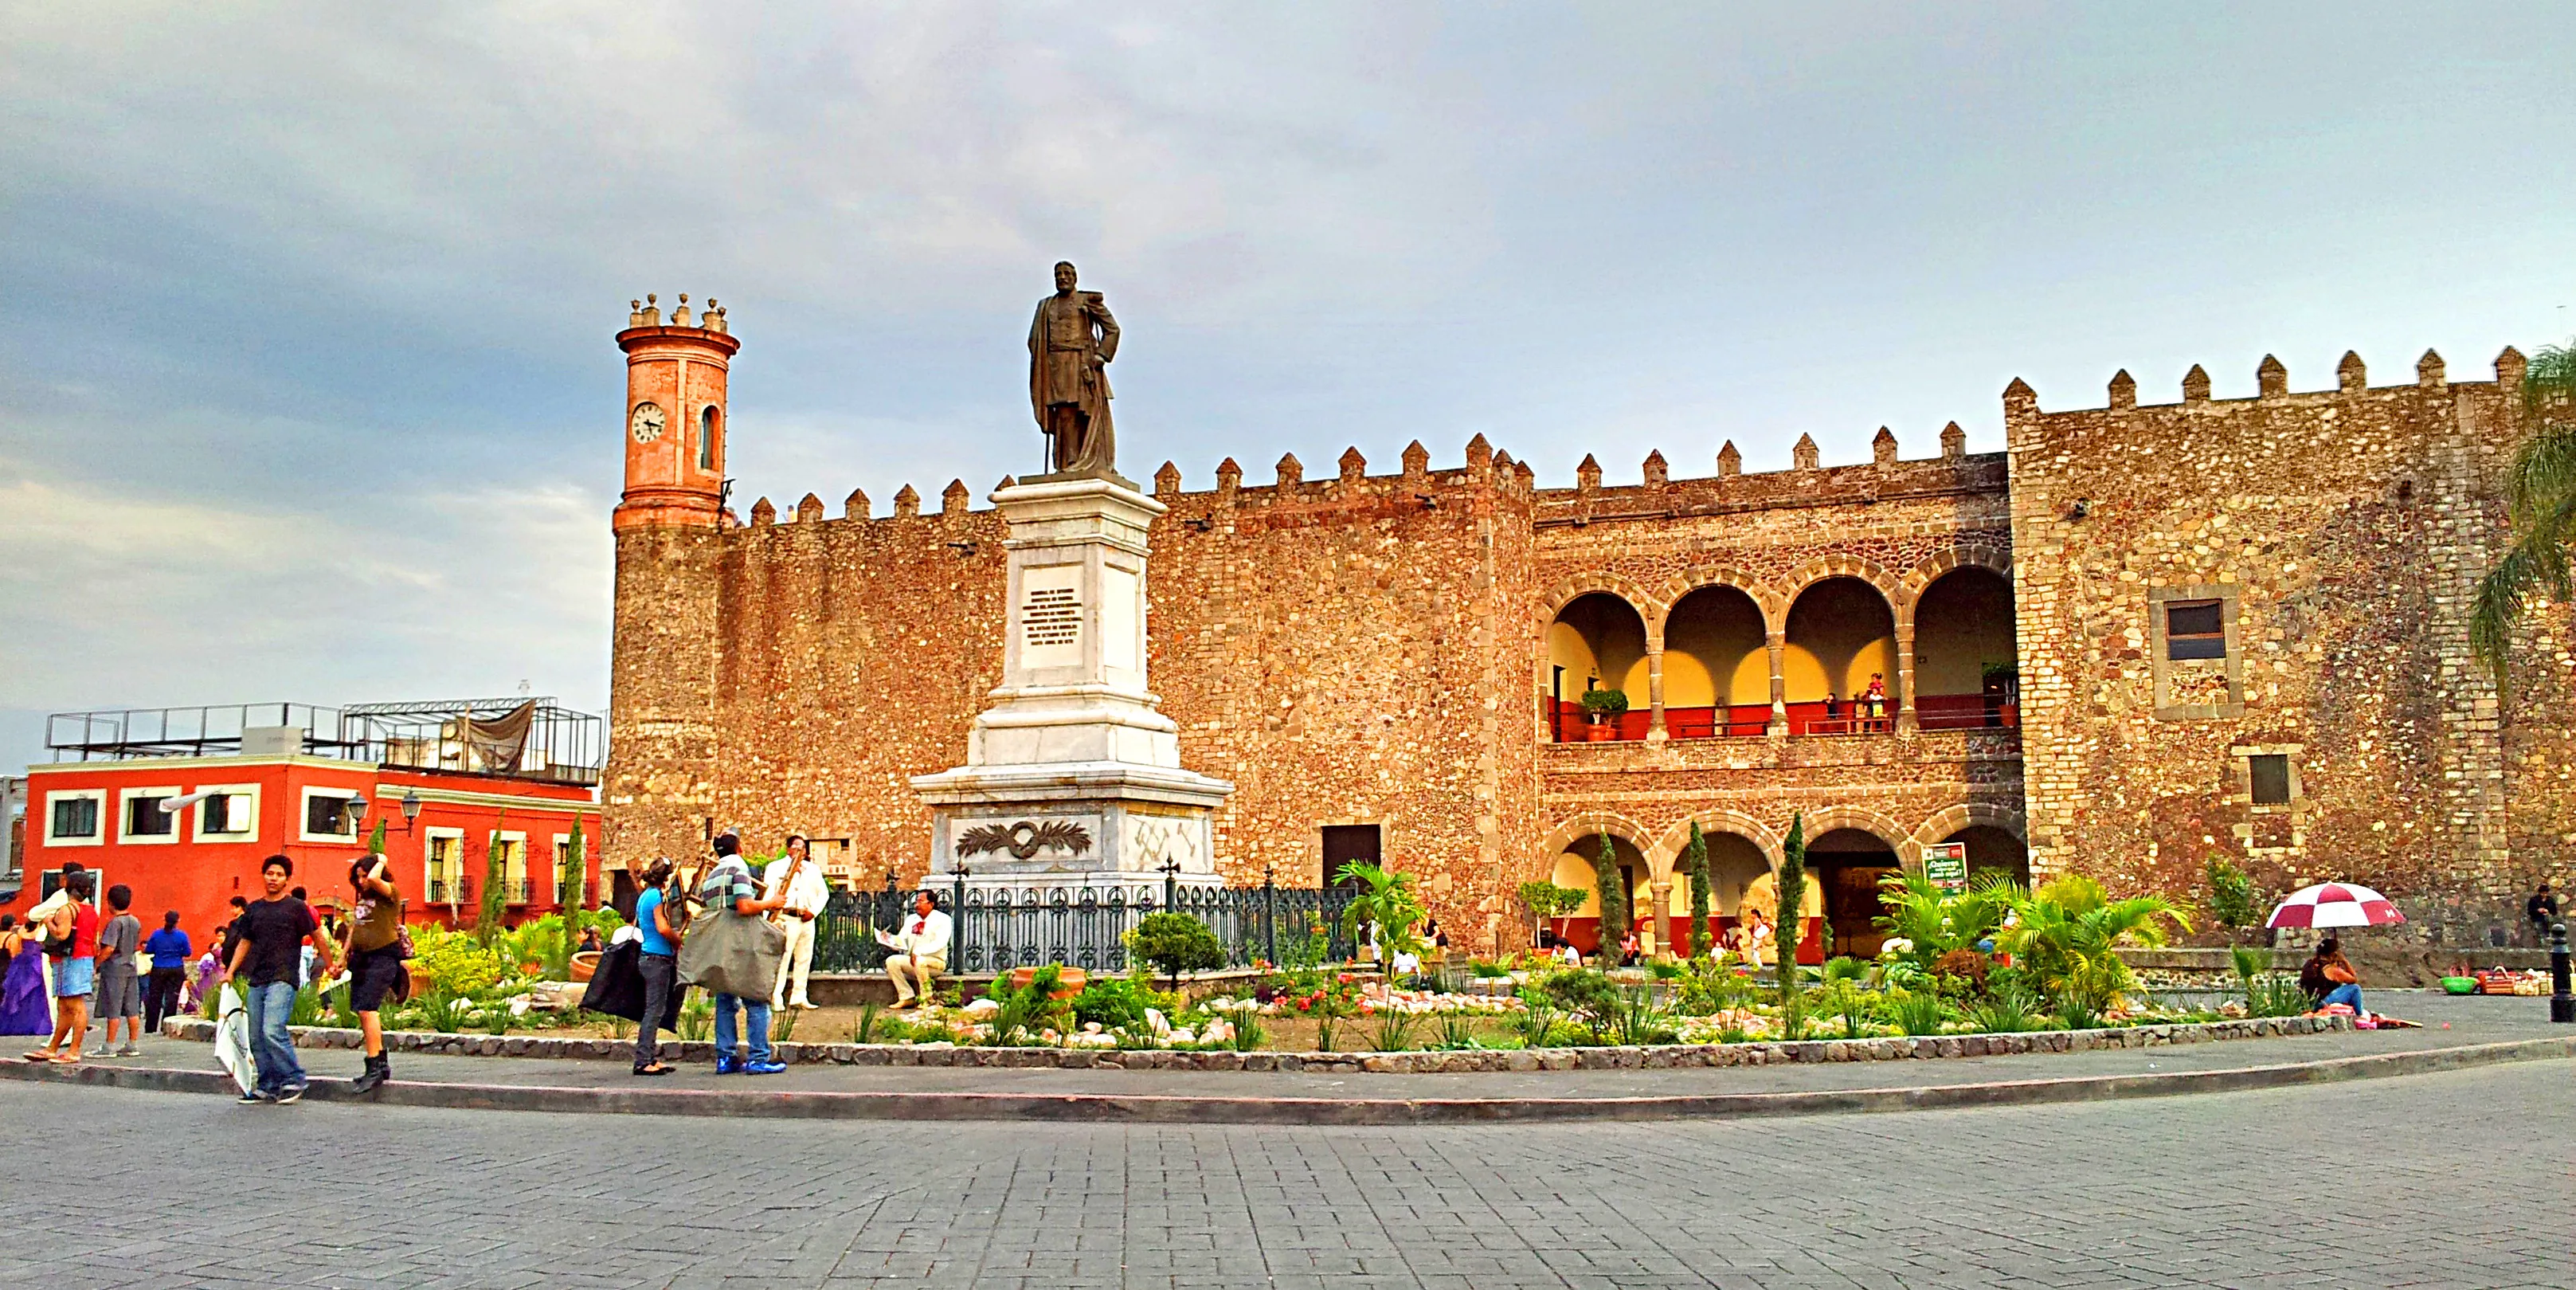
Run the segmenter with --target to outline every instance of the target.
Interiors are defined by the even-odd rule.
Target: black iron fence
[[[1351,937],[1341,922],[1349,891],[1275,887],[1183,887],[1171,882],[1081,886],[1036,884],[970,887],[961,880],[933,885],[953,923],[949,970],[956,974],[981,974],[1055,963],[1097,972],[1124,972],[1129,967],[1124,937],[1146,915],[1169,909],[1206,922],[1226,948],[1230,966],[1348,960],[1355,953]],[[888,953],[873,932],[894,929],[909,915],[915,890],[890,883],[880,891],[836,891],[818,922],[813,968],[820,971],[861,972],[881,970]]]

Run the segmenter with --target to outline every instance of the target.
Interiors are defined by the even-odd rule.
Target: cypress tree
[[[1601,927],[1598,955],[1607,956],[1612,966],[1616,965],[1619,945],[1633,923],[1628,892],[1611,837],[1606,830],[1599,833],[1598,859],[1596,865]]]
[[[1706,842],[1700,825],[1694,820],[1683,859],[1689,882],[1690,929],[1689,956],[1695,958],[1708,956],[1710,952],[1710,876]]]
[[[506,913],[506,854],[497,819],[487,846],[487,861],[482,894],[474,931],[478,940],[487,947],[493,944],[503,930]]]
[[[1798,973],[1796,964],[1797,948],[1803,937],[1803,920],[1800,914],[1806,882],[1805,849],[1802,814],[1793,814],[1793,822],[1783,846],[1783,861],[1778,880],[1778,912],[1775,942],[1779,960],[1778,974],[1784,1039],[1798,1039],[1801,1026]]]

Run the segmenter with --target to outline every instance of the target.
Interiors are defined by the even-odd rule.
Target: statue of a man
[[[1076,269],[1069,261],[1054,265],[1055,294],[1039,302],[1029,338],[1031,399],[1036,419],[1052,441],[1050,468],[1056,473],[1114,477],[1114,440],[1109,403],[1112,396],[1104,368],[1116,354],[1120,331],[1098,292],[1078,292]]]

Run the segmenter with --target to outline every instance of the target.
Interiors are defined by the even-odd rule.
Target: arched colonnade
[[[1562,821],[1539,849],[1549,881],[1587,893],[1581,909],[1541,930],[1561,935],[1589,955],[1598,951],[1601,936],[1597,862],[1601,837],[1607,836],[1630,892],[1638,930],[1658,949],[1686,949],[1690,911],[1688,881],[1680,866],[1693,823],[1698,823],[1710,855],[1712,941],[1725,945],[1748,903],[1777,920],[1777,871],[1783,859],[1787,826],[1723,808],[1706,810],[1656,831],[1619,812],[1586,812]],[[1810,879],[1801,914],[1801,961],[1821,962],[1829,926],[1837,951],[1875,954],[1879,933],[1870,921],[1878,912],[1878,881],[1896,869],[1920,865],[1926,848],[1945,842],[1965,845],[1971,875],[2000,871],[2026,884],[2030,879],[2023,817],[2019,811],[1983,802],[1946,807],[1910,827],[1880,812],[1857,807],[1829,807],[1802,815]]]
[[[1573,579],[1552,590],[1539,680],[1550,739],[1562,742],[1881,733],[2012,726],[2018,723],[2017,651],[2009,557],[1980,547],[1961,547],[1899,572],[1854,555],[1826,556],[1773,581],[1724,565],[1694,569],[1657,588],[1607,576]],[[1592,689],[1620,691],[1629,706],[1624,714],[1596,721],[1581,704]]]

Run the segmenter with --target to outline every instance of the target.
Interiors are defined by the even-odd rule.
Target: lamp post
[[[404,832],[411,832],[422,810],[423,804],[416,790],[408,788],[398,803],[404,820]]]
[[[2576,995],[2571,995],[2571,968],[2568,926],[2562,921],[2553,923],[2551,931],[2551,969],[2553,992],[2550,1002],[2550,1020],[2554,1023],[2576,1023]]]

